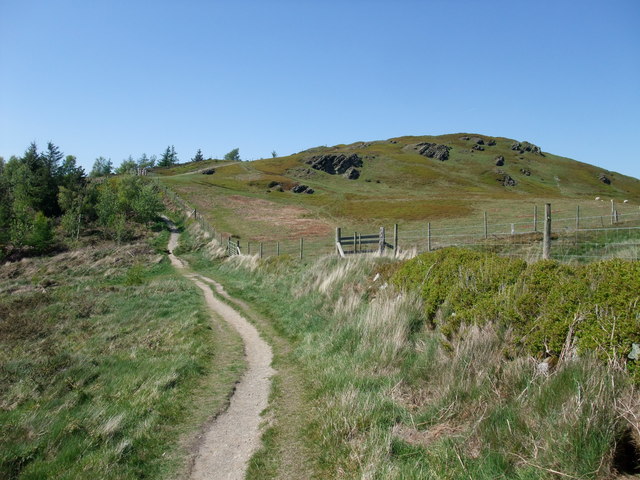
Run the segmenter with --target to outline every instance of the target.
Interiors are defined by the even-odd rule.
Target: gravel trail
[[[168,246],[170,262],[203,291],[206,302],[210,309],[237,330],[243,341],[248,368],[238,383],[227,410],[221,414],[202,432],[190,473],[189,478],[193,480],[218,479],[223,480],[244,478],[250,456],[260,447],[260,434],[261,412],[267,407],[272,375],[276,372],[271,368],[272,356],[271,347],[261,338],[256,328],[231,307],[216,297],[207,283],[213,285],[219,295],[229,298],[221,285],[209,278],[188,271],[182,262],[172,253],[178,244],[179,234],[172,223],[165,218],[172,230]]]

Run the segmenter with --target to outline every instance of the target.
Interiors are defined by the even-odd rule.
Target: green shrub
[[[423,297],[427,319],[448,336],[455,333],[461,324],[484,324],[491,320],[514,329],[517,343],[521,343],[533,354],[543,356],[559,356],[566,344],[576,346],[578,353],[591,351],[601,358],[614,358],[625,361],[633,343],[640,343],[640,263],[617,259],[603,261],[587,265],[567,265],[554,261],[541,261],[531,264],[491,254],[451,248],[421,255],[407,262],[392,276],[392,284],[417,292]],[[629,364],[630,370],[639,370],[635,364]]]

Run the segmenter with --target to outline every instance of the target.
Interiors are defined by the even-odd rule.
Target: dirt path
[[[188,271],[180,260],[172,253],[178,244],[179,234],[169,220],[165,219],[172,229],[168,246],[170,262],[203,291],[208,307],[234,327],[243,339],[248,369],[240,380],[231,399],[228,409],[214,420],[201,435],[197,453],[193,461],[190,476],[192,480],[217,479],[241,479],[245,476],[248,460],[260,445],[260,434],[261,412],[267,407],[271,381],[274,371],[271,367],[272,357],[271,347],[261,338],[256,328],[231,307],[216,297],[206,282],[215,286],[217,293],[228,298],[221,285],[209,278]]]

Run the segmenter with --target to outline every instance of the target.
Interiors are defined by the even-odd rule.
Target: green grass
[[[64,478],[169,478],[184,470],[192,437],[207,418],[223,408],[234,384],[244,367],[241,340],[224,324],[213,325],[199,290],[173,270],[165,257],[157,255],[145,242],[118,247],[108,244],[3,266],[0,270],[0,397],[0,423],[3,433],[0,443],[0,477],[9,479]],[[153,242],[157,249],[167,238],[164,232]]]
[[[356,258],[345,261],[335,258],[300,263],[287,256],[258,261],[258,269],[246,270],[247,259],[211,260],[197,252],[190,255],[192,266],[223,281],[230,294],[244,298],[270,320],[276,332],[293,343],[291,354],[308,374],[305,387],[308,410],[298,422],[306,440],[299,462],[309,464],[314,478],[455,479],[492,479],[496,478],[551,479],[563,474],[583,479],[606,478],[613,470],[613,451],[626,426],[618,407],[626,401],[640,408],[625,372],[598,359],[586,349],[579,360],[559,362],[548,375],[535,373],[539,361],[517,346],[519,338],[509,324],[466,318],[466,324],[445,331],[425,313],[425,302],[417,292],[398,292],[387,284],[400,266],[389,259]],[[252,478],[288,478],[279,470],[286,445],[277,434],[289,418],[276,408],[282,401],[276,394],[264,446],[252,463]],[[499,288],[509,270],[498,264],[495,269],[478,268],[484,272],[475,285],[490,299],[489,292]],[[439,279],[444,290],[459,281],[453,276],[452,280]],[[470,309],[476,296],[472,288],[468,297]],[[461,273],[461,281],[471,281]],[[374,280],[377,271],[382,277]]]
[[[511,150],[512,139],[479,135],[487,142],[494,138],[496,146],[485,146],[485,151],[471,151],[471,142],[460,139],[465,133],[451,135],[404,137],[383,141],[315,148],[286,157],[237,163],[217,168],[215,175],[164,175],[161,180],[197,208],[221,231],[255,241],[282,241],[289,237],[330,238],[335,226],[347,231],[377,230],[378,226],[399,223],[403,231],[424,229],[427,222],[432,222],[434,229],[481,225],[483,211],[488,212],[490,225],[516,223],[530,219],[533,206],[551,202],[555,213],[562,216],[571,215],[579,203],[584,216],[608,215],[606,202],[595,202],[595,197],[618,200],[621,210],[636,212],[640,195],[640,181],[546,152],[542,156],[529,153],[520,154]],[[364,158],[359,180],[348,180],[340,176],[312,170],[303,161],[319,153],[356,153]],[[409,145],[421,142],[443,143],[452,147],[449,160],[442,162],[419,155]],[[309,185],[316,191],[313,195],[296,195],[287,190],[297,183]],[[516,187],[503,187],[497,180],[507,173],[519,182]],[[267,187],[273,181],[283,184],[287,191],[279,192]],[[612,185],[605,185],[597,178],[603,172],[612,179]],[[500,154],[506,161],[503,167],[495,167],[495,158]],[[620,205],[625,198],[632,202],[627,206]],[[521,169],[530,170],[530,177],[521,173]]]

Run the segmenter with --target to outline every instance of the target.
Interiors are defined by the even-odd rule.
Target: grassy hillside
[[[501,217],[511,216],[509,222],[529,214],[533,205],[551,201],[555,210],[575,210],[576,203],[583,205],[583,214],[606,215],[610,199],[630,201],[621,208],[637,211],[640,200],[640,180],[545,152],[512,150],[515,140],[499,137],[459,133],[452,135],[400,137],[387,140],[314,148],[286,157],[237,163],[218,167],[213,175],[164,175],[162,180],[194,205],[222,230],[250,239],[269,240],[292,237],[330,236],[335,226],[354,229],[398,222],[403,228],[415,228],[431,221],[454,225],[478,220],[484,210]],[[362,162],[359,179],[350,180],[341,175],[313,169],[307,162],[314,157],[341,154],[348,156],[356,154]],[[419,154],[421,145],[427,142],[448,147],[448,158],[442,161]],[[295,194],[289,190],[300,183],[314,189],[314,194]],[[503,157],[504,165],[496,165],[497,157]],[[608,202],[596,202],[594,197],[600,197]]]
[[[584,267],[567,267],[555,262],[526,262],[449,248],[400,263],[388,257],[326,257],[314,262],[298,262],[287,256],[264,259],[239,256],[224,260],[212,259],[202,248],[185,255],[192,267],[222,280],[231,293],[253,304],[293,346],[293,355],[305,370],[308,413],[300,417],[305,445],[298,463],[310,466],[315,475],[293,475],[282,468],[288,447],[285,433],[291,422],[281,397],[274,396],[265,444],[248,476],[253,479],[277,478],[496,479],[550,480],[559,478],[612,479],[640,473],[638,416],[640,401],[628,371],[637,376],[637,362],[625,359],[633,342],[639,341],[637,311],[637,262],[608,261],[593,265],[593,278]]]
[[[155,250],[145,240],[122,245],[104,241],[53,256],[29,259],[0,266],[0,431],[0,479],[29,479],[96,478],[107,479],[168,478],[185,469],[191,438],[208,417],[222,409],[244,367],[242,345],[238,335],[224,322],[212,329],[210,314],[199,291],[172,268],[163,253],[169,234],[165,230],[154,239]]]

